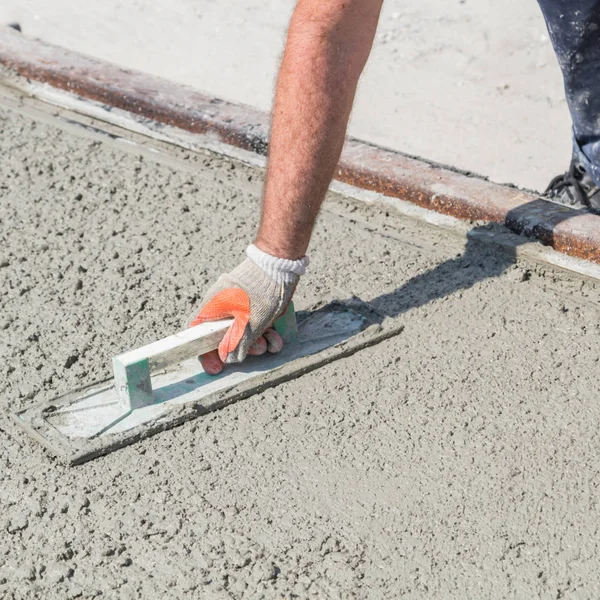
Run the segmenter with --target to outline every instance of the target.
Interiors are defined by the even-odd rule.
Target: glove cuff
[[[276,282],[284,284],[295,284],[298,280],[300,276],[304,274],[309,263],[309,259],[306,256],[298,260],[293,260],[275,257],[261,250],[253,244],[247,248],[246,253],[251,260]]]

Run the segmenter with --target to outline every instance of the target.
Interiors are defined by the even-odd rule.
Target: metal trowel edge
[[[204,373],[196,356],[189,358],[178,347],[179,341],[168,343],[171,361],[163,360],[165,352],[155,362],[159,370],[148,375],[148,380],[139,381],[139,372],[135,370],[128,383],[133,387],[128,391],[118,379],[126,377],[115,368],[116,378],[93,384],[54,399],[11,414],[15,422],[65,463],[75,465],[83,463],[244,399],[307,373],[401,333],[404,326],[396,320],[383,318],[366,303],[355,297],[349,300],[330,302],[323,306],[297,313],[297,330],[280,353],[251,357],[240,365],[228,365],[220,376],[209,376]],[[115,358],[140,357],[139,351],[158,347],[170,337],[143,348]],[[295,317],[288,314],[279,324],[287,336]],[[134,384],[141,386],[146,396],[145,401],[139,401]],[[212,330],[212,343],[218,343]]]

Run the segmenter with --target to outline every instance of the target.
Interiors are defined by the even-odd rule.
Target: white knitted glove
[[[206,294],[198,315],[190,322],[191,327],[207,321],[212,321],[233,317],[235,320],[219,346],[218,357],[223,363],[235,363],[243,361],[247,354],[261,354],[265,351],[278,352],[283,344],[278,334],[269,328],[273,323],[286,309],[293,295],[300,276],[304,274],[309,261],[307,257],[297,260],[290,260],[275,257],[262,251],[252,244],[246,249],[247,258],[231,272],[221,276]],[[219,372],[220,368],[215,363],[216,356],[212,352],[202,361],[207,372]]]

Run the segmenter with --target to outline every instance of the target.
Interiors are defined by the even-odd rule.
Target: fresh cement
[[[460,239],[442,231],[336,197],[329,200],[310,246],[311,267],[297,291],[297,301],[307,304],[326,294],[342,298],[355,294],[406,326],[403,333],[388,341],[190,423],[80,467],[65,467],[10,423],[5,414],[110,375],[111,356],[177,331],[212,280],[238,262],[256,227],[262,174],[238,163],[130,140],[120,140],[69,125],[58,127],[0,107],[0,474],[0,599],[131,598],[492,598],[596,598],[600,592],[597,484],[600,480],[598,374],[600,339],[598,285],[520,262],[504,249]]]

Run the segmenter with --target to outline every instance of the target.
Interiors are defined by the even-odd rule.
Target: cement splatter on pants
[[[600,185],[600,0],[538,0],[564,77],[566,97],[573,121],[573,158],[580,162],[596,183]]]

